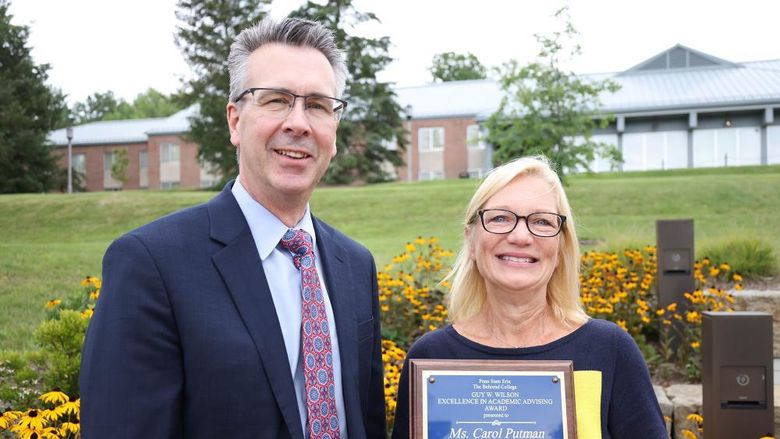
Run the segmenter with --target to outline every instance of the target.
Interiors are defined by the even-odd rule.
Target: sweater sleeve
[[[608,427],[610,435],[613,439],[662,439],[668,437],[660,408],[653,389],[647,366],[634,340],[625,331],[615,328],[614,343],[616,351],[613,383],[609,406]]]

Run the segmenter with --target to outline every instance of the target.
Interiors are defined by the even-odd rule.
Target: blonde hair
[[[567,217],[563,227],[558,253],[558,263],[547,285],[547,300],[556,318],[564,324],[579,324],[585,322],[588,318],[583,309],[579,295],[579,266],[580,262],[579,247],[570,206],[559,178],[545,156],[532,156],[519,158],[493,169],[478,187],[467,207],[464,224],[465,230],[464,242],[452,270],[445,280],[452,281],[452,286],[449,295],[449,316],[452,323],[462,323],[480,312],[486,300],[486,288],[484,279],[478,269],[475,260],[470,256],[469,244],[475,235],[473,228],[478,222],[478,212],[493,195],[520,176],[537,176],[549,183],[556,197],[558,213]]]

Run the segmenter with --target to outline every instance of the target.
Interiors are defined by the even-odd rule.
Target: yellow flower
[[[694,412],[689,414],[686,418],[687,419],[691,421],[695,422],[698,424],[702,424],[703,422],[703,417],[699,414]]]
[[[69,399],[67,395],[58,389],[55,389],[51,391],[44,394],[39,397],[39,399],[45,402],[50,404],[57,405],[62,404],[68,402]]]
[[[94,313],[93,309],[92,308],[88,308],[81,313],[81,317],[84,319],[90,319]]]
[[[61,304],[61,300],[57,299],[54,299],[47,302],[46,301],[45,307],[50,310],[54,309],[55,308]]]
[[[0,417],[0,430],[7,429],[13,424],[15,420],[19,418],[22,414],[21,412],[9,410],[2,413]]]
[[[709,272],[710,277],[717,277],[721,270],[715,267],[712,267]]]
[[[734,273],[732,277],[732,280],[735,282],[741,282],[743,279],[743,277],[737,273]]]
[[[100,293],[100,289],[96,289],[96,290],[90,293],[89,296],[91,300],[97,300],[98,298]]]
[[[696,349],[698,349],[700,346],[700,342],[698,341],[694,341],[690,343],[691,348]]]
[[[60,424],[60,428],[59,430],[60,436],[66,436],[70,434],[76,435],[75,434],[79,433],[80,429],[80,425],[75,423],[68,422],[64,422]]]
[[[406,242],[406,247],[405,247],[407,252],[414,252],[416,251],[416,247],[411,243]]]
[[[69,401],[54,408],[53,411],[59,416],[67,414],[79,415],[80,411],[80,399],[76,399],[75,401]]]
[[[43,415],[42,411],[35,409],[30,409],[19,418],[19,426],[23,429],[41,429],[45,427],[48,421]]]
[[[698,436],[694,433],[687,429],[683,429],[682,431],[682,435],[683,435],[685,439],[698,439]]]
[[[701,322],[701,315],[696,311],[690,311],[686,313],[686,318],[687,322],[697,324]]]

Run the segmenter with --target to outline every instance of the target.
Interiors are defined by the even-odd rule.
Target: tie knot
[[[313,262],[313,245],[311,235],[301,229],[288,229],[286,233],[283,236],[280,242],[282,246],[292,253],[295,266],[300,269],[302,264],[305,267],[309,267]]]

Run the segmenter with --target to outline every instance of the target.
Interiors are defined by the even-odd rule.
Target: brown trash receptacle
[[[702,369],[704,432],[704,439],[760,438],[764,436],[774,436],[773,365],[773,319],[771,314],[758,312],[704,312],[702,326]]]

